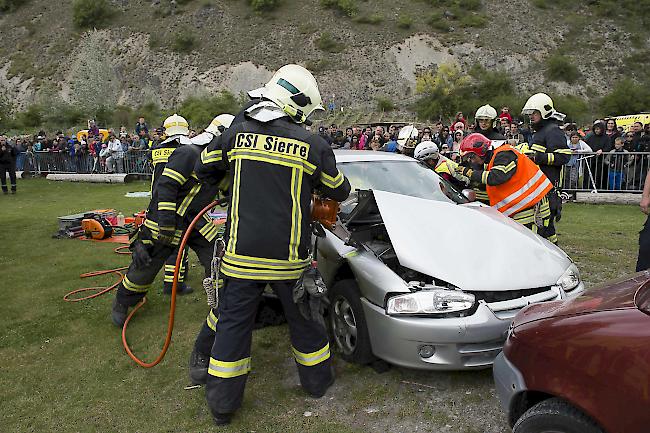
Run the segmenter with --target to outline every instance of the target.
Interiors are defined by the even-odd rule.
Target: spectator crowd
[[[28,171],[62,171],[84,173],[148,173],[149,150],[164,138],[164,129],[150,127],[141,116],[132,131],[123,126],[118,129],[99,129],[94,121],[89,121],[87,130],[69,136],[58,130],[51,138],[44,130],[37,134],[11,137],[0,136],[0,144],[14,155],[16,169]],[[591,126],[580,128],[574,123],[567,123],[562,126],[566,134],[568,147],[575,153],[567,165],[563,186],[570,189],[592,188],[618,190],[641,188],[650,163],[649,156],[638,153],[650,152],[650,124],[634,123],[627,132],[613,118],[597,119]],[[406,147],[398,142],[400,129],[407,125],[402,123],[367,126],[351,126],[340,128],[335,124],[318,126],[318,134],[333,148],[394,152],[412,155],[413,149],[420,141],[434,141],[443,156],[455,161],[460,159],[460,143],[470,132],[481,132],[478,122],[469,123],[465,115],[460,112],[446,122],[439,120],[430,125],[418,123],[415,136]],[[533,132],[528,124],[512,116],[509,107],[502,107],[499,114],[491,122],[495,134],[514,146],[532,142]],[[190,130],[190,137],[196,135],[196,131]]]

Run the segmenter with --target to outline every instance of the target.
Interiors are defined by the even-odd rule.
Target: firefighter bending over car
[[[123,280],[118,287],[117,293],[113,303],[111,317],[116,326],[122,327],[127,317],[128,309],[138,303],[147,293],[161,267],[165,266],[164,291],[171,293],[171,288],[178,246],[185,230],[202,208],[213,200],[218,191],[218,185],[198,183],[193,170],[204,146],[193,144],[189,137],[188,122],[182,117],[175,114],[166,119],[164,123],[165,132],[168,138],[151,150],[154,167],[152,179],[151,200],[148,206],[146,220],[131,240],[132,262]],[[188,244],[196,253],[205,270],[206,277],[210,275],[213,246],[218,230],[206,216],[198,222],[188,240]],[[187,252],[182,263],[179,282],[183,281],[184,274],[187,270]],[[182,283],[177,293],[188,293],[192,291]]]
[[[468,179],[463,176],[458,174],[456,170],[457,163],[444,156],[440,155],[438,147],[436,143],[427,140],[422,142],[416,146],[413,156],[416,159],[423,162],[432,169],[440,176],[459,189],[464,189]]]
[[[546,238],[553,243],[557,243],[557,237],[555,227],[555,221],[559,221],[561,217],[562,201],[557,190],[561,182],[562,166],[568,163],[571,157],[571,150],[568,145],[566,138],[558,123],[564,120],[565,115],[556,111],[551,98],[543,93],[538,93],[531,96],[527,101],[522,110],[522,115],[529,115],[534,134],[530,145],[531,157],[554,186],[547,196],[550,208],[550,220],[548,225],[542,228],[539,234]]]
[[[469,178],[473,183],[485,185],[491,206],[537,233],[536,218],[537,214],[543,220],[542,227],[547,227],[549,222],[550,214],[548,202],[545,197],[552,188],[552,184],[537,165],[526,156],[508,144],[504,144],[493,150],[491,140],[478,133],[472,133],[463,139],[461,143],[461,156],[464,163],[456,168],[459,173]],[[543,235],[543,229],[538,232]]]
[[[230,206],[226,224],[225,251],[219,269],[224,282],[219,292],[216,332],[210,354],[202,354],[208,359],[206,397],[216,425],[228,424],[233,414],[241,405],[246,381],[251,368],[251,341],[256,309],[265,286],[269,284],[281,301],[289,327],[292,349],[302,386],[309,395],[316,398],[322,397],[334,380],[327,334],[322,322],[304,318],[293,298],[296,283],[311,264],[310,246],[312,233],[310,225],[310,202],[314,190],[337,201],[346,199],[350,190],[349,182],[337,168],[333,152],[323,139],[307,131],[301,126],[315,109],[321,109],[321,98],[316,81],[310,72],[298,65],[286,65],[278,70],[267,84],[256,93],[261,97],[245,109],[244,121],[234,124],[204,150],[195,170],[201,184],[216,184],[230,171]]]

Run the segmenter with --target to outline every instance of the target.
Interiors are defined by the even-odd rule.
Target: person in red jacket
[[[511,116],[509,107],[505,106],[504,105],[501,109],[501,112],[498,117],[501,118],[507,118],[509,122],[510,125],[513,121],[512,114]]]

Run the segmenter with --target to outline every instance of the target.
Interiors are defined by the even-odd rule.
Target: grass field
[[[77,278],[83,272],[127,265],[128,257],[113,254],[114,244],[52,239],[57,227],[56,217],[91,209],[113,207],[128,214],[146,207],[146,199],[124,198],[125,192],[147,190],[147,182],[118,185],[54,183],[39,179],[20,181],[17,196],[0,196],[0,268],[2,301],[0,305],[0,387],[2,391],[1,432],[201,432],[214,430],[202,389],[187,390],[187,361],[195,336],[208,310],[199,292],[179,299],[173,343],[162,364],[148,371],[135,365],[124,353],[118,329],[109,322],[111,295],[80,303],[63,303],[62,296],[71,289],[94,284]],[[334,356],[337,381],[324,399],[312,401],[300,390],[285,326],[255,330],[253,344],[253,371],[249,379],[244,404],[234,423],[223,431],[242,432],[403,432],[420,431],[477,433],[509,431],[495,398],[490,371],[468,372],[421,372],[395,368],[383,374],[346,363]],[[577,263],[589,285],[634,271],[637,250],[637,235],[644,218],[636,206],[566,205],[559,229],[561,244]],[[149,294],[149,301],[137,316],[129,330],[129,339],[137,354],[152,359],[162,344],[169,300],[161,294],[162,282]],[[191,270],[190,284],[200,289],[200,270]],[[109,283],[113,277],[107,277],[96,282]]]

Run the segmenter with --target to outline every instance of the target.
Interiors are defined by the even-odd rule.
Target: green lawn
[[[125,192],[147,190],[147,182],[118,185],[55,183],[39,179],[20,181],[17,196],[0,196],[0,266],[2,302],[0,306],[0,387],[2,391],[1,432],[201,432],[214,430],[202,389],[184,390],[188,384],[186,364],[195,336],[208,310],[200,292],[179,299],[173,343],[162,364],[147,371],[135,365],[122,349],[119,331],[108,320],[112,294],[81,303],[63,303],[62,296],[69,290],[94,283],[77,278],[83,272],[127,265],[128,257],[113,254],[114,245],[51,238],[57,227],[56,217],[91,209],[113,207],[128,214],[146,207],[146,199],[124,198]],[[256,330],[253,345],[253,371],[249,379],[243,408],[227,431],[284,432],[381,432],[392,431],[497,432],[508,430],[494,395],[490,371],[445,373],[413,371],[395,368],[384,374],[348,364],[335,357],[337,382],[323,400],[308,399],[299,388],[285,326]],[[637,234],[644,218],[635,206],[566,205],[559,229],[561,244],[577,262],[585,280],[591,284],[631,272],[636,264]],[[151,359],[160,348],[166,327],[168,298],[162,296],[160,282],[128,331],[135,352]],[[200,289],[200,271],[191,270],[190,284]],[[115,277],[107,277],[97,282],[108,283]]]

